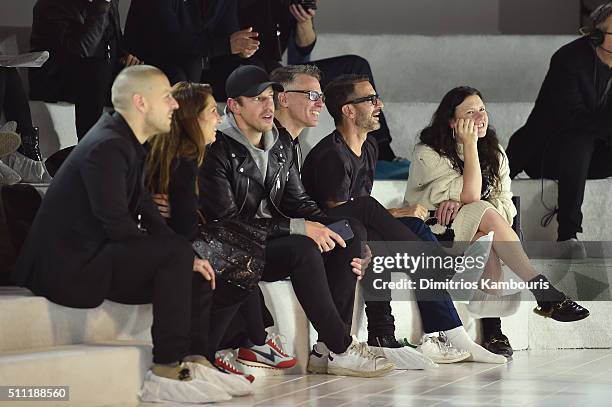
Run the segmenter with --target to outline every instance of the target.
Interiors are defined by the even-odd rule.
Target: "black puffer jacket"
[[[270,237],[290,234],[290,218],[303,218],[324,223],[327,217],[305,191],[293,158],[293,151],[291,139],[282,133],[270,151],[265,185],[261,184],[261,173],[256,163],[246,148],[238,142],[221,132],[217,132],[216,140],[209,148],[199,174],[200,196],[200,205],[207,220],[214,220],[235,217],[254,218],[262,200],[268,199],[274,215]]]

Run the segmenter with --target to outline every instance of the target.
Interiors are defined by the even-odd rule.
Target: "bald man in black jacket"
[[[122,71],[113,85],[113,104],[117,112],[103,115],[82,142],[77,145],[53,180],[44,198],[19,257],[13,276],[15,282],[60,305],[78,308],[95,308],[106,299],[128,304],[153,304],[153,368],[145,377],[143,401],[153,401],[146,390],[147,383],[159,381],[159,377],[173,379],[160,384],[184,388],[173,395],[197,396],[187,389],[191,386],[199,387],[202,398],[166,400],[181,402],[209,402],[229,399],[226,393],[192,378],[192,367],[179,364],[189,355],[207,355],[207,320],[215,274],[208,262],[195,258],[190,243],[167,227],[144,184],[143,168],[146,153],[143,144],[151,135],[169,132],[172,113],[179,106],[171,95],[169,82],[162,72],[152,66],[135,66]]]

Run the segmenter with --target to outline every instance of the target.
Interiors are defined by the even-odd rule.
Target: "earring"
[[[456,139],[455,133],[455,129],[453,127],[452,130],[452,135],[453,139]]]

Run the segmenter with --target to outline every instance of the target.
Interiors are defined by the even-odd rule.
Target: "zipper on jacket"
[[[277,206],[274,201],[273,197],[270,195],[269,194],[270,202],[271,202],[273,206],[281,216],[283,216],[288,219],[292,219],[291,218],[283,213]],[[275,178],[274,184],[275,183],[280,182],[280,175],[282,170],[282,166]]]
[[[247,176],[247,185],[245,197],[243,202],[238,212],[240,214],[242,211],[245,205],[248,198],[248,192],[250,184],[250,180]]]

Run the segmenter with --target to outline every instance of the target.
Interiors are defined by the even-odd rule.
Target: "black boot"
[[[481,318],[483,337],[483,347],[493,353],[509,357],[514,353],[507,337],[501,331],[501,318]]]
[[[28,131],[21,131],[21,146],[18,150],[21,154],[32,160],[37,161],[41,161],[42,159],[39,146],[39,127],[33,127]]]

